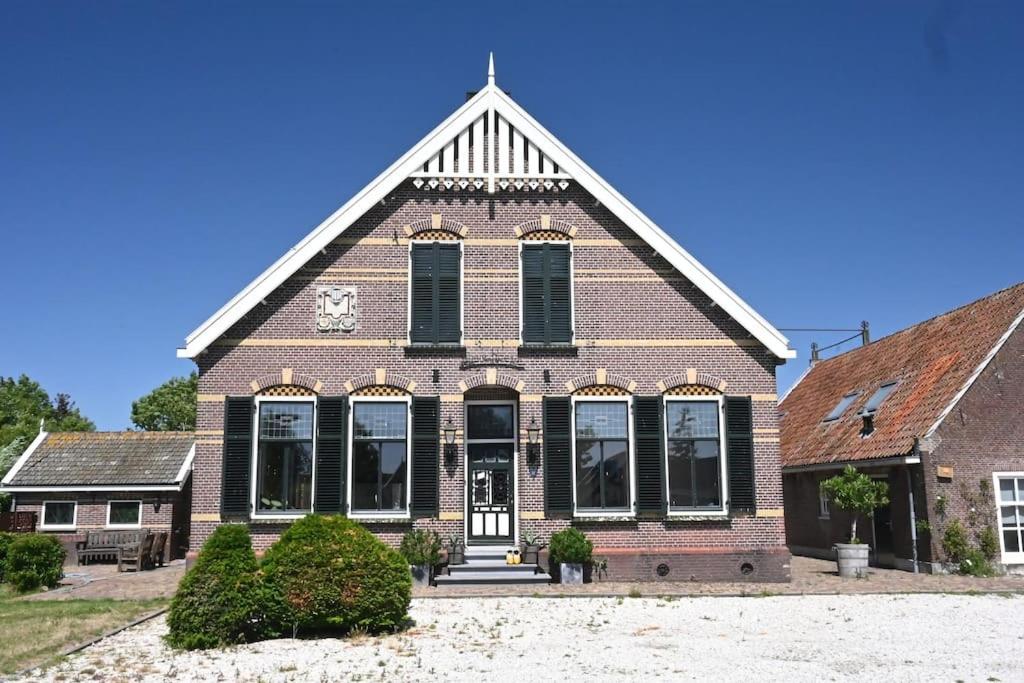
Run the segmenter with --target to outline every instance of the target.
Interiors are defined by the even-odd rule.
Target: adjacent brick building
[[[193,553],[217,525],[235,520],[249,524],[258,549],[269,546],[292,520],[310,512],[349,514],[393,545],[411,528],[427,528],[477,544],[514,544],[530,533],[543,537],[571,524],[585,530],[609,564],[609,578],[788,580],[778,442],[775,368],[791,356],[786,339],[494,85],[493,75],[485,87],[190,335],[178,356],[194,359],[199,371],[197,448],[192,516]]]
[[[840,511],[830,510],[819,494],[819,483],[847,464],[889,483],[891,503],[868,522],[869,530],[858,535],[871,546],[876,564],[909,569],[940,570],[944,559],[940,542],[949,523],[956,518],[968,528],[973,543],[987,526],[1001,538],[998,562],[1011,572],[1024,568],[1024,420],[1020,407],[1024,404],[1024,284],[1020,284],[815,365],[784,398],[780,406],[787,541],[793,553],[832,557],[832,543],[846,540],[848,520]]]

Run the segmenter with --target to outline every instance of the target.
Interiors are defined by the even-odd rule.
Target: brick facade
[[[720,519],[575,521],[595,542],[597,554],[608,553],[610,570],[624,577],[656,580],[655,566],[668,560],[672,576],[729,579],[747,578],[740,567],[748,562],[759,580],[789,580],[789,561],[785,546],[776,408],[775,357],[591,196],[572,183],[566,191],[533,194],[423,191],[406,182],[357,222],[198,357],[199,395],[191,547],[195,552],[219,522],[224,396],[250,396],[265,384],[263,379],[293,372],[322,395],[342,395],[367,384],[366,377],[400,377],[413,394],[441,396],[441,424],[449,419],[462,430],[464,400],[493,391],[518,399],[519,453],[526,453],[526,427],[533,420],[542,425],[541,396],[569,394],[568,381],[579,391],[582,377],[638,395],[658,395],[677,388],[680,378],[714,378],[714,391],[753,397],[757,513]],[[437,224],[439,213],[443,225],[459,226],[457,238],[464,240],[464,350],[413,349],[407,345],[409,226]],[[519,348],[519,243],[542,225],[572,243],[576,347],[564,350]],[[460,441],[458,466],[440,468],[440,518],[367,524],[386,541],[395,545],[411,526],[430,528],[444,534],[464,534],[465,450]],[[543,468],[533,469],[519,456],[517,488],[520,533],[537,532],[545,538],[571,522],[544,518]],[[358,287],[358,324],[351,333],[319,333],[315,327],[315,287],[331,284]],[[250,521],[256,547],[266,548],[282,533],[282,522]]]

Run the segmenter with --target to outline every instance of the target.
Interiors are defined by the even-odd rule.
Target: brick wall
[[[460,370],[460,363],[495,357],[524,366],[524,370],[497,368],[523,382],[519,398],[520,453],[525,455],[525,428],[533,418],[541,425],[541,395],[567,395],[566,382],[601,368],[635,382],[636,395],[660,394],[657,383],[692,368],[727,382],[726,393],[753,395],[758,515],[710,521],[579,522],[600,549],[683,548],[733,549],[737,552],[781,551],[784,541],[776,414],[775,358],[594,199],[571,184],[569,191],[539,194],[423,192],[405,183],[258,306],[199,358],[198,444],[195,465],[192,548],[197,550],[219,521],[220,475],[224,395],[251,395],[251,381],[287,368],[322,382],[322,395],[345,394],[345,381],[383,369],[416,382],[415,394],[442,396],[442,425],[449,419],[462,429],[463,396],[459,383],[486,373],[484,368]],[[464,250],[464,352],[406,349],[408,245],[403,227],[437,214],[467,227]],[[543,216],[577,227],[573,243],[575,329],[578,348],[570,352],[519,349],[519,295],[517,226]],[[318,334],[314,319],[316,287],[329,284],[358,287],[358,327],[353,333]],[[518,484],[520,530],[549,535],[569,522],[543,519],[543,475],[519,457]],[[465,491],[465,473],[461,465],[441,471],[441,519],[414,522],[446,534],[462,534]],[[266,547],[280,535],[281,524],[252,523],[256,547]],[[411,523],[370,525],[387,542],[396,543]],[[431,381],[434,368],[439,371],[439,382]]]

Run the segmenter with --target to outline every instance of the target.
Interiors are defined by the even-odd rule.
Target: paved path
[[[66,565],[64,569],[65,573],[61,588],[51,591],[31,595],[25,598],[31,600],[57,600],[111,598],[116,599],[147,599],[172,597],[184,573],[185,567],[183,560],[177,560],[161,568],[140,572],[117,572],[117,564]]]

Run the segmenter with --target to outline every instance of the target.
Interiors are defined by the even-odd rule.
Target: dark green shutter
[[[665,479],[664,411],[662,396],[637,396],[633,398],[634,408],[634,423],[637,487],[637,515],[660,516],[666,513]]]
[[[250,503],[254,404],[253,397],[226,397],[224,407],[224,432],[222,466],[221,511],[224,518],[248,518],[250,513]]]
[[[573,335],[571,301],[571,253],[568,244],[555,244],[546,243],[537,245],[524,244],[522,250],[522,295],[523,341],[529,343],[547,344],[558,343],[571,343]]]
[[[329,396],[319,398],[317,405],[317,439],[315,459],[316,488],[314,506],[314,511],[321,514],[345,514],[345,501],[347,438],[347,414],[348,400],[346,396]]]
[[[459,243],[435,243],[426,244],[413,244],[411,254],[411,305],[410,340],[414,343],[461,343],[461,312],[460,291],[461,249]]]
[[[412,465],[411,514],[415,517],[429,517],[437,515],[439,502],[439,458],[440,436],[440,407],[439,396],[412,398]]]
[[[569,397],[543,397],[543,427],[545,502],[546,516],[550,518],[571,516],[573,511],[572,467],[571,401]]]
[[[751,397],[727,396],[725,402],[726,442],[729,491],[729,507],[731,512],[755,512],[755,475],[754,462],[752,404]]]

